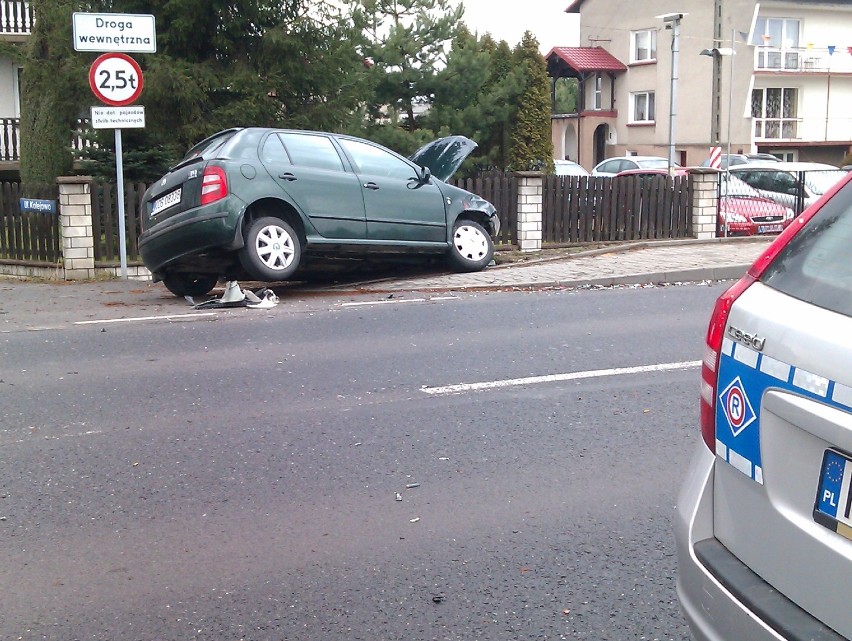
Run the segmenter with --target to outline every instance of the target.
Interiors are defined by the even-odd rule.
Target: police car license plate
[[[852,483],[852,459],[833,450],[826,450],[823,459],[819,482],[819,486],[813,513],[814,518],[817,522],[847,538],[852,539],[852,492],[849,487]]]
[[[780,233],[783,229],[783,225],[778,224],[776,225],[764,225],[758,227],[758,234],[771,233]]]
[[[155,215],[161,211],[171,206],[180,202],[182,189],[178,187],[178,189],[154,201],[152,208],[151,214]]]

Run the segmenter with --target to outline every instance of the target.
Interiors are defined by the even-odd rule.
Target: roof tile
[[[595,71],[626,71],[626,66],[602,47],[553,47],[545,58],[549,61],[554,55],[578,72]]]

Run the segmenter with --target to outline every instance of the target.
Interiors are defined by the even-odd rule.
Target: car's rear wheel
[[[180,297],[187,296],[201,296],[210,292],[216,285],[218,278],[216,275],[208,274],[197,274],[177,272],[166,274],[163,279],[163,282],[166,288],[175,295]]]
[[[299,265],[302,254],[302,246],[298,235],[290,224],[276,217],[263,217],[251,222],[245,234],[245,245],[240,251],[239,256],[241,264],[252,277],[264,281],[276,281],[285,280],[294,274]]]
[[[456,222],[453,230],[452,243],[448,256],[449,262],[456,271],[468,272],[483,270],[492,261],[494,250],[493,242],[490,236],[480,224],[470,220],[461,220]]]

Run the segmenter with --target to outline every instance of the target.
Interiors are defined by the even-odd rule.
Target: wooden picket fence
[[[688,176],[644,175],[615,177],[545,176],[543,188],[543,244],[550,245],[692,237],[692,192]]]
[[[92,215],[95,264],[116,263],[120,258],[118,217],[117,192],[115,183],[92,183]],[[141,232],[140,228],[139,211],[142,198],[147,187],[144,183],[134,183],[126,182],[124,188],[125,230],[126,237],[127,261],[137,262],[141,260],[138,251],[138,239]]]
[[[14,182],[2,182],[0,186],[0,259],[7,261],[17,261],[39,265],[54,265],[60,261],[60,227],[57,203],[56,213],[40,212],[21,212],[20,198],[28,198],[58,201],[58,187],[54,185],[24,185]]]

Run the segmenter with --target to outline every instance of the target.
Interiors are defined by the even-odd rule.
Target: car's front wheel
[[[251,222],[245,234],[245,245],[240,251],[239,256],[241,264],[252,277],[262,281],[275,281],[286,280],[295,272],[299,265],[302,253],[301,242],[298,235],[290,224],[278,218],[272,217],[263,217]]]
[[[485,268],[492,261],[494,250],[493,242],[490,236],[480,224],[470,220],[461,220],[456,222],[453,231],[451,247],[448,256],[450,264],[458,271],[466,272],[479,271]]]
[[[195,274],[179,272],[165,274],[163,278],[163,283],[168,290],[177,296],[181,297],[186,296],[202,296],[210,292],[216,285],[218,278],[216,275],[206,274]]]

